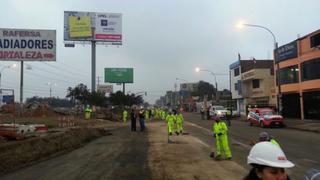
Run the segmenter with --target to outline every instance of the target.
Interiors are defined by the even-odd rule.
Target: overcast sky
[[[244,20],[248,23],[266,26],[273,31],[280,46],[296,39],[298,35],[305,35],[320,28],[319,0],[269,0],[265,1],[257,0],[0,0],[0,28],[39,29],[53,29],[57,31],[57,62],[25,62],[26,66],[31,66],[31,70],[25,69],[24,80],[25,89],[24,97],[40,96],[49,97],[49,87],[48,83],[52,83],[52,95],[62,98],[66,96],[66,90],[69,86],[73,87],[81,82],[91,88],[91,45],[78,45],[74,48],[65,48],[63,42],[63,11],[80,11],[99,12],[122,13],[123,45],[118,47],[101,45],[97,45],[97,76],[100,76],[100,84],[103,83],[104,67],[134,67],[134,83],[126,86],[126,90],[133,92],[148,91],[148,96],[144,99],[152,103],[168,90],[174,90],[174,83],[183,83],[178,78],[184,79],[190,82],[198,82],[200,79],[214,84],[214,77],[205,72],[196,73],[194,69],[198,67],[210,70],[216,73],[228,74],[228,66],[237,60],[239,51],[243,60],[253,57],[257,59],[272,59],[273,40],[270,34],[262,29],[248,27],[240,30],[235,27],[239,20]],[[1,87],[15,89],[16,99],[19,100],[20,68],[20,62],[2,62],[0,64],[0,68],[15,63],[19,66],[15,69],[3,69]],[[217,76],[218,85],[219,89],[229,88],[228,76]],[[121,90],[122,86],[114,85],[114,90]]]

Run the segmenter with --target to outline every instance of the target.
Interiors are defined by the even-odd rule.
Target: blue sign
[[[283,61],[289,59],[296,58],[298,55],[297,45],[297,41],[294,41],[292,42],[282,46],[275,50],[275,62],[277,63],[281,61]]]
[[[2,102],[6,104],[10,104],[14,103],[14,96],[12,95],[3,95],[3,97]]]

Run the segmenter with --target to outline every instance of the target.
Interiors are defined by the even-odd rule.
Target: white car
[[[228,111],[227,109],[222,106],[211,106],[209,112],[210,116],[212,117],[219,116],[221,118],[225,118]]]

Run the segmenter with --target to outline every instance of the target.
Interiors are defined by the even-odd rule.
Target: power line
[[[34,68],[40,71],[46,72],[49,73],[60,76],[63,75],[61,76],[65,76],[60,73],[58,73],[50,71],[37,67],[33,65],[32,68]],[[70,76],[66,78],[69,78],[74,79],[78,80],[79,79]],[[29,65],[28,63],[27,65]],[[78,75],[77,77],[79,77]]]

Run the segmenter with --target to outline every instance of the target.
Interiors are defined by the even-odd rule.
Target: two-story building
[[[283,116],[304,119],[315,119],[320,120],[320,44],[320,30],[317,30],[292,42],[291,42],[280,47],[275,51],[276,63],[278,63],[280,69],[279,73],[280,89],[277,85],[277,94],[280,90],[282,108],[281,111]],[[277,64],[274,69],[277,70]]]
[[[276,96],[274,76],[274,65],[273,60],[238,60],[229,66],[230,76],[230,88],[232,95],[232,99],[235,99],[237,102],[237,108],[238,112],[242,115],[247,115],[247,106],[251,106],[276,107]]]

